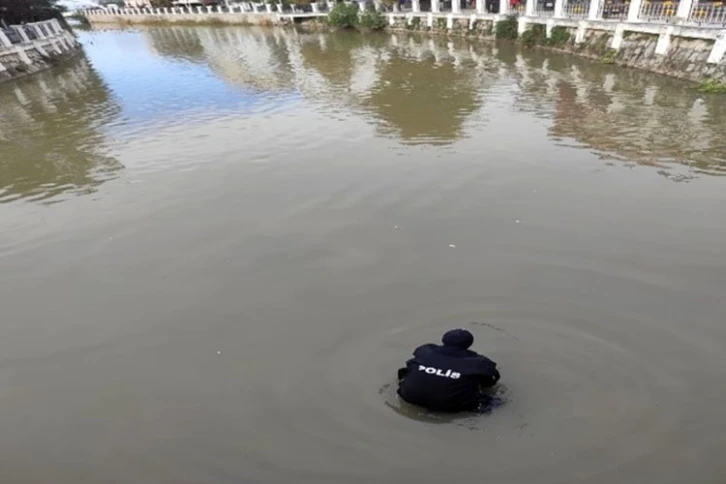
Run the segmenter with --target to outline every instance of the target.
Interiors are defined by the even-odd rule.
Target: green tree
[[[58,4],[58,0],[0,0],[0,23],[4,23],[9,25],[34,22],[48,20],[53,18],[62,19],[62,13],[65,9]]]

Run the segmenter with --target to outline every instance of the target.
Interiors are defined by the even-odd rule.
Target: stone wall
[[[53,20],[47,22],[11,27],[15,33],[22,29],[22,37],[12,36],[20,41],[14,42],[0,29],[0,82],[11,80],[33,74],[57,65],[67,59],[74,57],[80,53],[81,49],[74,36],[70,32],[63,30],[57,21]],[[28,30],[35,34],[32,39],[28,35]],[[38,27],[42,25],[42,30]]]
[[[520,37],[529,29],[538,28],[549,37],[555,27],[569,33],[569,40],[556,45],[550,45],[545,41],[535,43],[531,48],[544,48],[586,57],[605,64],[613,64],[640,69],[699,82],[708,79],[726,82],[726,57],[720,44],[726,43],[725,33],[722,29],[684,26],[656,25],[640,23],[592,21],[564,19],[546,19],[521,16],[517,20]],[[503,16],[459,15],[422,13],[418,14],[390,14],[388,29],[397,32],[414,32],[465,38],[495,40],[494,32],[497,22],[512,21]]]
[[[223,25],[276,25],[281,23],[276,14],[258,13],[232,13],[186,14],[173,14],[165,15],[145,14],[131,15],[119,13],[118,14],[100,15],[88,14],[87,19],[93,24],[99,24],[108,23],[134,25],[134,24],[151,25]]]

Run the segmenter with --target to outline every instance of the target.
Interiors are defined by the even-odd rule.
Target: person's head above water
[[[470,332],[464,329],[454,329],[445,333],[442,338],[442,343],[446,346],[464,350],[469,348],[473,344],[474,338]]]

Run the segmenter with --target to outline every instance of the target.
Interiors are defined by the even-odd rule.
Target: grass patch
[[[518,23],[516,15],[510,15],[504,20],[497,22],[495,26],[495,35],[496,39],[501,40],[516,40],[518,37]]]
[[[615,64],[618,53],[616,50],[612,49],[608,49],[605,53],[598,58],[598,62],[601,64]]]
[[[698,84],[697,90],[702,93],[721,94],[726,94],[726,83],[718,81],[714,79],[708,79]]]

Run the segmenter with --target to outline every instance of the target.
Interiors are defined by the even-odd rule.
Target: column
[[[51,46],[52,46],[54,51],[58,54],[62,54],[63,51],[62,50],[60,46],[60,42],[56,40],[51,40]]]
[[[29,43],[30,41],[23,27],[21,26],[11,26],[12,29],[13,27],[20,36],[24,44],[25,43]]]
[[[360,12],[364,12],[366,9],[366,7],[365,0],[362,0],[358,2]]]
[[[412,0],[412,10],[414,13],[418,13],[421,11],[420,4],[420,0]]]
[[[588,19],[593,20],[595,20],[601,18],[600,5],[601,0],[590,0],[589,10],[588,15]]]
[[[500,0],[499,3],[500,7],[499,14],[502,15],[506,15],[509,13],[510,7],[510,1],[508,0]]]
[[[452,0],[452,13],[456,14],[461,13],[461,0]]]
[[[564,0],[555,0],[554,15],[555,18],[562,18],[564,15]]]
[[[313,2],[312,4],[311,2],[312,12],[316,14],[319,13],[319,7],[317,3],[318,2]],[[280,10],[282,13],[282,4],[280,4]]]
[[[476,0],[476,11],[478,14],[482,14],[485,13],[485,4],[484,0]],[[528,0],[531,1],[535,1],[533,0]]]
[[[676,17],[680,20],[685,20],[689,19],[692,10],[693,0],[680,0],[680,2],[676,13]]]
[[[628,22],[638,22],[641,8],[642,4],[642,0],[631,0],[629,7],[627,19]]]
[[[12,47],[12,45],[11,41],[10,41],[2,30],[0,30],[0,47],[4,47],[8,48]]]
[[[21,60],[23,62],[26,64],[31,65],[32,63],[31,59],[28,56],[24,48],[22,47],[17,47],[16,49],[16,53]]]
[[[536,12],[536,4],[537,0],[526,0],[525,13],[526,16],[535,16]]]
[[[431,0],[431,10],[433,13],[437,13],[440,12],[440,5],[439,0]]]
[[[723,32],[718,35],[707,60],[707,64],[717,64],[721,62],[723,58],[726,53],[726,36]]]

